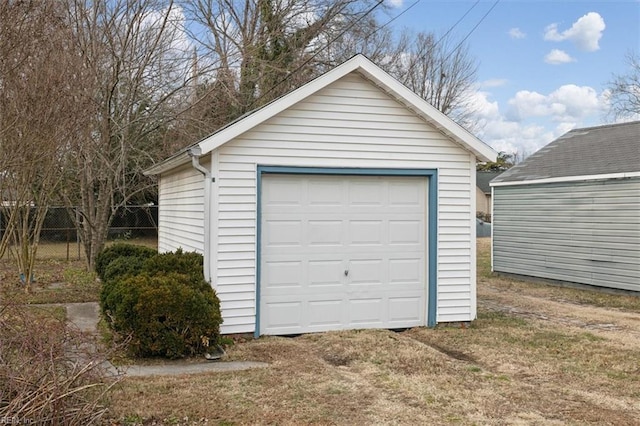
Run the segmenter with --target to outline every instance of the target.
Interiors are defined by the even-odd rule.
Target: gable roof
[[[297,89],[242,117],[224,127],[202,140],[180,151],[169,158],[155,165],[144,172],[145,176],[162,173],[189,161],[189,151],[194,148],[204,154],[208,153],[317,92],[332,83],[353,72],[359,73],[382,90],[387,93],[459,145],[476,156],[479,161],[495,161],[497,155],[495,151],[384,71],[363,55],[359,54]]]
[[[568,181],[601,179],[606,178],[640,176],[640,121],[576,129],[572,130],[547,145],[529,157],[523,162],[509,169],[491,182],[491,186],[497,186],[522,183],[539,183],[553,181]]]
[[[490,186],[490,182],[496,177],[503,173],[503,171],[476,171],[476,186],[482,191],[486,194],[490,194],[491,192]]]

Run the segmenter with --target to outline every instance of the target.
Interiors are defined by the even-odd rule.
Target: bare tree
[[[608,84],[608,98],[610,105],[611,114],[617,119],[640,119],[640,57],[638,53],[631,51],[626,56],[626,62],[629,68],[626,74],[615,75],[613,79]]]
[[[393,72],[393,67],[401,64],[410,47],[410,40],[406,31],[398,34],[389,26],[382,26],[375,16],[368,16],[360,22],[360,24],[349,28],[328,44],[323,52],[319,56],[318,60],[323,66],[322,71],[326,71],[357,54],[362,54],[389,72]]]
[[[338,33],[358,25],[361,18],[384,6],[379,2],[367,0],[275,0],[236,1],[220,0],[196,0],[184,2],[189,17],[202,31],[192,34],[199,46],[204,74],[209,74],[211,83],[203,85],[201,96],[207,109],[220,111],[219,105],[229,113],[208,115],[219,125],[230,117],[235,118],[274,99],[303,84],[323,71],[315,66],[322,62],[321,56],[314,60],[316,54]]]
[[[391,27],[383,26],[373,17],[369,17],[358,25],[351,28],[330,44],[321,56],[325,69],[336,65],[358,53],[362,53],[439,110],[470,130],[474,129],[474,123],[470,120],[473,113],[470,94],[474,89],[477,78],[477,62],[471,55],[467,43],[458,43],[449,36],[438,38],[435,34],[426,32],[414,33],[406,31],[396,35]]]
[[[84,134],[72,143],[66,169],[69,183],[63,193],[68,206],[80,205],[77,227],[84,247],[89,267],[93,266],[96,254],[104,247],[110,224],[117,210],[150,187],[154,183],[144,178],[141,172],[155,161],[165,133],[186,102],[190,75],[190,44],[185,38],[181,10],[170,0],[68,0],[68,19],[73,29],[73,42],[82,62],[77,83],[78,95],[88,99],[90,117],[86,123]]]
[[[2,175],[0,180],[1,208],[5,230],[0,241],[0,256],[8,250],[17,263],[18,270],[28,292],[32,279],[42,225],[49,205],[62,181],[62,162],[78,124],[77,99],[69,81],[78,60],[70,48],[69,33],[59,1],[43,0],[38,2],[6,1],[0,4],[0,168]]]
[[[409,53],[401,65],[392,71],[398,79],[436,108],[460,124],[471,127],[469,120],[471,109],[469,96],[476,82],[477,68],[477,63],[470,55],[468,47],[464,44],[454,46],[452,40],[447,37],[438,39],[431,33],[418,33],[412,41]]]
[[[379,2],[350,0],[323,0],[285,1],[263,0],[241,2],[222,0],[199,0],[185,4],[190,19],[206,30],[192,35],[199,42],[202,65],[209,67],[210,82],[201,84],[199,96],[200,108],[190,116],[195,127],[201,129],[200,137],[252,109],[260,106],[297,87],[358,53],[363,53],[444,113],[469,128],[473,127],[469,94],[476,81],[477,64],[470,55],[467,44],[454,45],[452,38],[437,39],[433,34],[404,32],[398,36],[391,27],[381,25],[373,12]]]

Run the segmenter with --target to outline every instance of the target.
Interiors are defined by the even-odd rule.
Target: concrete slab
[[[97,333],[97,326],[99,319],[99,304],[96,302],[87,302],[85,303],[72,303],[66,304],[67,316],[68,321],[73,324],[79,329],[84,332]]]
[[[112,374],[117,375],[121,374],[132,377],[157,376],[162,376],[192,374],[208,372],[216,372],[239,371],[257,368],[264,368],[270,365],[262,362],[240,361],[208,361],[203,359],[202,362],[186,361],[168,361],[162,364],[146,365],[133,365],[118,367],[112,366],[107,360],[105,367]],[[65,304],[68,321],[80,330],[88,333],[97,334],[97,326],[99,319],[99,304],[96,302],[88,302],[86,303],[73,303]]]
[[[173,361],[165,364],[153,365],[134,365],[119,367],[113,367],[117,372],[127,377],[164,376],[195,374],[211,372],[219,372],[240,371],[259,368],[264,368],[270,365],[262,362],[242,361],[205,361],[201,363],[178,361]]]

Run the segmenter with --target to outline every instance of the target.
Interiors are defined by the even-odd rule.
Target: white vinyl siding
[[[475,309],[472,305],[475,290],[474,253],[471,246],[474,242],[475,200],[472,206],[472,175],[475,171],[473,156],[357,73],[352,73],[220,147],[215,152],[213,169],[218,187],[218,246],[213,248],[213,256],[218,255],[214,283],[221,301],[224,320],[222,333],[253,332],[255,327],[256,244],[256,165],[312,167],[413,168],[438,170],[439,203],[438,208],[438,322],[474,320]]]
[[[622,289],[640,291],[640,179],[628,179],[494,187],[493,262],[495,271]]]
[[[203,252],[204,228],[204,183],[203,176],[189,164],[162,175],[159,180],[158,251],[163,252],[175,251],[180,248],[187,252],[192,251]]]

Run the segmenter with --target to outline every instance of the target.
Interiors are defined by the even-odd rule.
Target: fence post
[[[76,232],[77,252],[77,260],[80,260],[80,253],[81,245],[79,227],[79,218],[78,209],[76,206],[75,210],[76,222]]]

